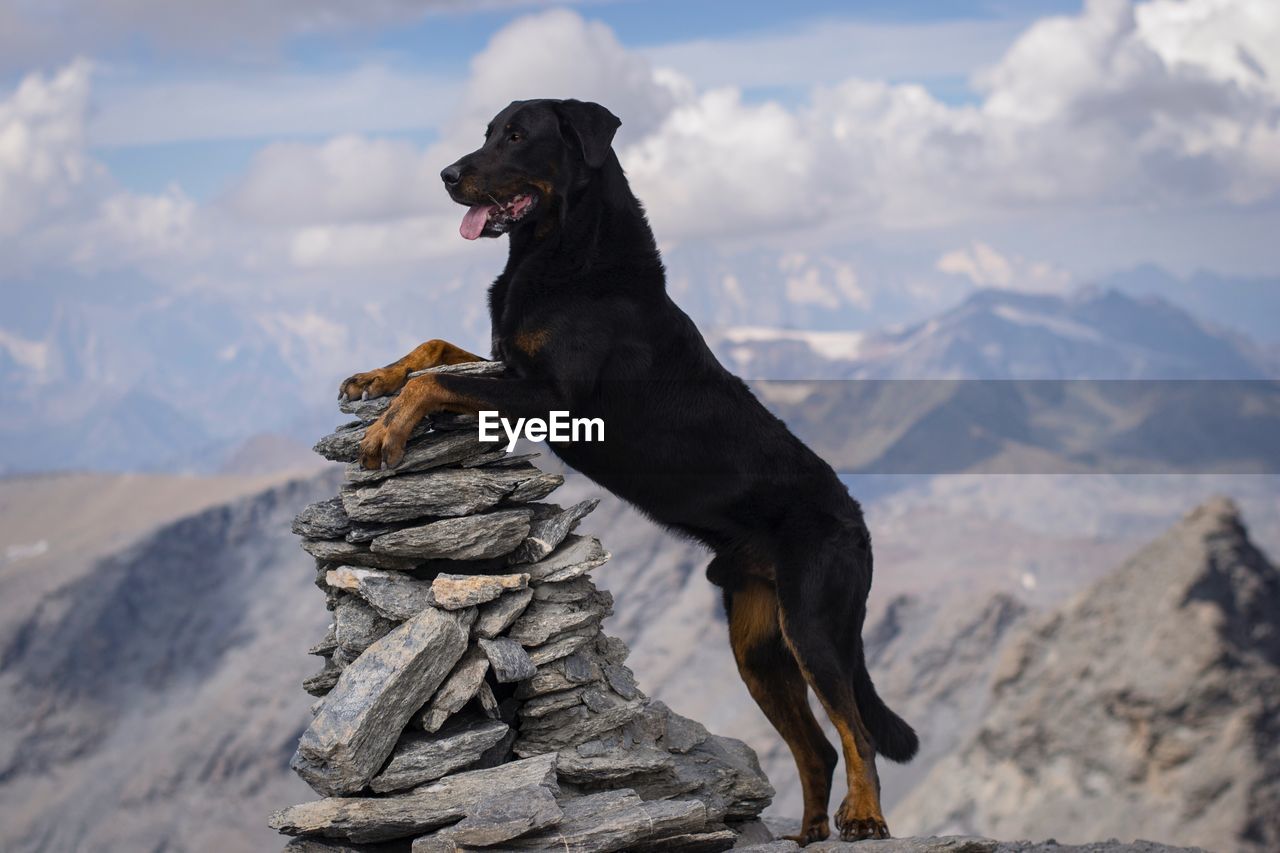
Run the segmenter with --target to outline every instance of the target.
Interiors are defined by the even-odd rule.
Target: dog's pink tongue
[[[464,215],[460,228],[461,236],[469,240],[475,240],[480,236],[491,212],[496,209],[496,205],[490,204],[479,204],[469,208]]]

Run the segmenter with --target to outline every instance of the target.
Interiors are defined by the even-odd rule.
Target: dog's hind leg
[[[377,397],[389,395],[401,389],[412,372],[438,366],[480,361],[484,359],[443,340],[434,339],[425,342],[403,357],[388,365],[368,372],[353,374],[340,384],[339,398],[358,399],[362,397]]]
[[[777,569],[780,623],[784,639],[798,663],[804,678],[820,700],[840,736],[848,780],[848,794],[836,812],[835,822],[842,841],[890,837],[880,804],[878,775],[875,767],[876,744],[859,704],[867,690],[875,696],[866,672],[861,643],[861,632],[871,577],[870,544],[863,528],[838,524],[835,529],[811,530],[787,537],[788,553]],[[881,710],[905,726],[876,698]]]
[[[809,706],[807,685],[796,662],[783,640],[780,629],[776,594],[771,584],[759,578],[748,578],[725,592],[725,604],[728,615],[730,640],[739,671],[753,698],[790,748],[797,765],[803,793],[804,811],[799,834],[789,837],[803,845],[829,836],[828,807],[832,778],[837,761],[837,752],[826,738]]]

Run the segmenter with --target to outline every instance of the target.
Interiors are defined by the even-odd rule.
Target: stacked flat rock
[[[596,501],[564,508],[543,501],[564,479],[478,439],[474,418],[438,418],[417,428],[395,470],[364,471],[354,460],[365,428],[387,408],[388,399],[345,402],[341,409],[356,418],[316,444],[317,453],[348,465],[340,495],[303,509],[293,527],[317,562],[317,580],[334,621],[312,650],[324,663],[302,686],[315,697],[313,720],[300,739],[291,767],[324,798],[280,810],[270,818],[273,828],[297,837],[286,850],[452,851],[471,850],[572,851],[722,850],[733,846],[774,795],[752,751],[740,741],[720,737],[643,695],[626,663],[627,647],[601,630],[613,600],[588,574],[611,557],[597,539],[572,532]],[[502,370],[495,362],[440,369],[485,374]]]

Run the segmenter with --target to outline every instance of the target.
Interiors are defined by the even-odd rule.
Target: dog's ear
[[[561,124],[562,132],[568,138],[576,139],[588,168],[599,168],[606,161],[614,134],[622,122],[607,109],[597,103],[566,99],[554,103],[554,107]]]

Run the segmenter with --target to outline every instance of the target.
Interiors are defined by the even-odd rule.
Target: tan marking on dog
[[[550,332],[544,328],[535,330],[523,330],[517,333],[514,340],[515,347],[528,356],[535,356],[551,339]]]

